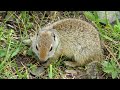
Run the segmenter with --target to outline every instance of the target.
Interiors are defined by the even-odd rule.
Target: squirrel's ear
[[[57,33],[56,29],[51,29],[51,30],[55,35]]]
[[[53,37],[55,38],[56,30],[57,29],[51,29]]]

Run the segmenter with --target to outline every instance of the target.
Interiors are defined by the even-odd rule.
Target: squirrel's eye
[[[50,49],[51,52],[52,48],[52,46]]]
[[[55,41],[55,34],[53,36]]]
[[[36,44],[36,48],[38,51],[38,46]]]

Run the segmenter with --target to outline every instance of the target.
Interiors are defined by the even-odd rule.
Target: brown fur
[[[54,23],[46,26],[41,29],[47,31],[46,33],[49,37],[49,33],[51,29],[55,29],[57,33],[59,41],[59,45],[60,44],[55,53],[53,57],[54,59],[58,58],[61,54],[64,55],[66,55],[68,57],[74,57],[74,60],[78,63],[76,64],[82,65],[88,63],[92,61],[99,61],[103,59],[101,47],[100,42],[99,34],[97,30],[90,24],[82,20],[76,19],[63,19],[65,20],[61,20]],[[45,52],[45,47],[49,47],[49,45],[46,45],[45,42],[49,42],[49,40],[46,41],[45,36],[43,36],[44,38],[45,39],[41,38],[43,44],[41,48],[42,52],[40,56],[41,56],[45,57],[46,51]]]

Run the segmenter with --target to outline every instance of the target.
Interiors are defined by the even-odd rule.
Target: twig
[[[111,51],[108,47],[108,46],[103,43],[104,46],[113,57],[115,61],[119,67],[120,69],[120,64],[119,63],[112,52]]]
[[[27,67],[21,62],[21,63],[26,70],[27,73],[28,73]],[[28,80],[29,78],[29,74],[27,74],[27,76]]]

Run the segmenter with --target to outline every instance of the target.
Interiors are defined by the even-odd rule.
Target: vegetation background
[[[111,23],[107,17],[107,16],[106,12],[103,18],[99,17],[99,14],[95,11],[1,11],[0,14],[0,78],[3,79],[38,79],[36,78],[43,79],[50,79],[48,78],[57,79],[87,79],[88,77],[85,71],[85,68],[82,67],[74,68],[67,67],[63,62],[66,58],[62,57],[58,60],[52,62],[49,67],[44,68],[44,67],[37,68],[41,65],[37,62],[37,58],[31,49],[30,38],[31,37],[32,37],[38,29],[49,23],[52,23],[58,20],[66,18],[76,18],[84,20],[92,24],[99,31],[102,44],[104,53],[104,59],[102,63],[101,64],[101,68],[96,72],[100,72],[99,73],[97,77],[99,79],[115,79],[115,78],[119,79],[120,77],[120,24],[119,20],[120,19],[115,16],[111,16],[116,18],[112,21],[115,21]]]

